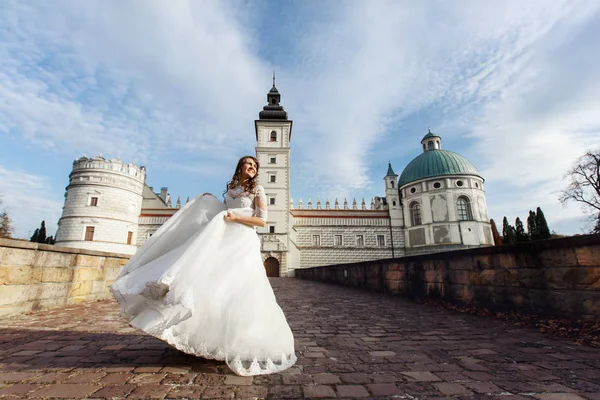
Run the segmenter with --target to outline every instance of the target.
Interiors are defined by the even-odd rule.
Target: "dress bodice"
[[[260,217],[263,221],[267,221],[267,201],[263,186],[257,185],[256,186],[253,192],[246,192],[242,186],[237,186],[227,191],[225,198],[225,204],[230,208],[251,208],[253,211],[253,216]]]

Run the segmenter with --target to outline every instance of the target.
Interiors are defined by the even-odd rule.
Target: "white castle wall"
[[[159,213],[155,210],[142,210],[143,214],[139,216],[138,225],[137,247],[141,246],[152,235],[173,215],[180,209],[166,208]]]
[[[74,161],[69,184],[66,190],[63,212],[58,224],[56,240],[57,245],[69,247],[129,254],[133,254],[137,249],[136,244],[138,233],[138,219],[140,214],[142,202],[142,192],[144,185],[146,171],[144,167],[139,167],[134,164],[126,164],[119,160],[107,160],[102,157],[89,158],[83,157]],[[86,227],[94,227],[93,241],[85,241]],[[133,232],[131,245],[127,244],[128,232]],[[91,197],[98,197],[97,206],[91,205]]]
[[[366,211],[344,210],[334,211],[326,209],[316,210],[296,209],[291,211],[294,215],[294,240],[299,249],[300,261],[299,267],[303,268],[340,263],[346,263],[404,256],[405,241],[403,227],[390,227],[390,221],[387,211]],[[335,235],[342,235],[342,246],[335,244]],[[357,244],[357,235],[362,235],[365,243],[361,246]],[[383,235],[385,242],[383,246],[377,242],[377,235]],[[316,246],[313,241],[313,235],[318,235],[321,243]]]

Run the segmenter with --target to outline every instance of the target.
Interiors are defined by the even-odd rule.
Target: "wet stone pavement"
[[[189,398],[298,399],[302,398],[477,399],[600,399],[600,350],[576,345],[566,340],[549,338],[533,330],[512,327],[493,319],[460,314],[414,303],[408,300],[354,289],[292,279],[272,279],[272,285],[295,335],[298,365],[281,374],[245,378],[233,375],[223,363],[189,356],[172,349],[161,341],[131,328],[121,319],[115,301],[106,301],[84,304],[3,319],[0,325],[0,398],[135,398],[176,399]]]

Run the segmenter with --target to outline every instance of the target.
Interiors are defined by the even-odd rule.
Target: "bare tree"
[[[564,206],[570,200],[581,203],[585,212],[591,215],[596,224],[600,224],[600,148],[595,150],[591,150],[587,152],[576,161],[572,169],[567,172],[565,176],[569,181],[567,188],[562,191],[559,200]]]
[[[11,220],[9,216],[6,211],[0,211],[0,238],[8,238],[12,237],[12,233],[13,229],[11,224]],[[0,199],[0,203],[1,205],[1,201]]]

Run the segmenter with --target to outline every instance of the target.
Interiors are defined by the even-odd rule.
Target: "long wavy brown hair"
[[[224,191],[223,196],[225,196],[228,190],[233,188],[237,185],[242,185],[245,192],[254,193],[257,184],[256,180],[260,166],[259,161],[255,157],[251,156],[245,156],[240,158],[238,162],[234,173],[231,180],[227,183],[225,193]],[[256,164],[256,173],[254,177],[248,179],[244,182],[240,182],[241,172],[242,167],[248,158],[253,160]]]

